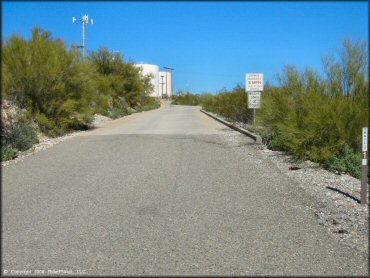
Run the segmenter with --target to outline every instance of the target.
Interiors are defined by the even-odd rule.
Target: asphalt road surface
[[[72,138],[26,158],[19,162],[2,168],[2,274],[35,274],[39,273],[61,275],[232,275],[367,275],[367,258],[339,242],[319,224],[310,208],[311,199],[302,192],[270,162],[259,155],[251,139],[224,126],[200,112],[198,107],[175,106],[169,105],[158,110],[141,113],[106,123],[102,127]]]

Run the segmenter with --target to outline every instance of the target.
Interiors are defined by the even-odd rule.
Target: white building
[[[141,68],[141,71],[144,77],[145,76],[151,73],[152,77],[151,82],[153,86],[153,90],[150,95],[150,96],[155,97],[161,97],[159,90],[159,68],[158,66],[153,64],[149,64],[139,63],[140,64],[135,64],[135,66]]]
[[[151,82],[153,86],[153,90],[150,96],[158,98],[166,97],[170,97],[173,96],[173,81],[171,72],[165,72],[159,71],[159,67],[158,66],[153,64],[139,63],[140,64],[135,64],[135,67],[141,68],[141,71],[144,77],[145,76],[151,73],[152,77]]]

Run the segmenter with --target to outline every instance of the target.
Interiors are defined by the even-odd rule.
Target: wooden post
[[[365,127],[362,130],[362,151],[363,155],[362,160],[362,172],[361,185],[361,189],[360,196],[361,204],[368,204],[368,176],[368,129],[369,128]]]

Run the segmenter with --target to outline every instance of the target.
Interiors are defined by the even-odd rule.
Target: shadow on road
[[[357,198],[351,195],[336,188],[330,187],[332,186],[327,186],[325,187],[331,190],[339,193],[357,202],[358,203],[360,203],[360,200]]]

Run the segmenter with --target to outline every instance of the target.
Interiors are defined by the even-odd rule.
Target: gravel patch
[[[368,206],[359,204],[361,181],[353,177],[346,174],[336,174],[322,168],[316,163],[309,161],[297,161],[292,157],[281,152],[269,150],[263,145],[257,146],[261,155],[265,158],[273,162],[283,174],[295,181],[294,185],[298,185],[301,188],[308,194],[316,199],[318,203],[311,206],[320,224],[325,226],[334,237],[348,245],[362,252],[368,253],[368,233],[369,229],[368,214]]]
[[[94,116],[93,127],[100,127],[102,123],[109,122],[107,121],[112,121],[112,119],[106,116],[101,115],[99,114],[95,114]]]
[[[369,240],[369,214],[368,205],[360,205],[360,197],[361,181],[347,174],[335,173],[322,168],[319,164],[308,160],[304,161],[297,161],[294,157],[282,152],[269,150],[266,145],[255,144],[254,146],[264,158],[272,162],[279,169],[282,174],[286,175],[293,180],[292,186],[299,186],[305,193],[314,198],[317,202],[310,207],[314,212],[319,223],[327,228],[329,232],[333,237],[347,245],[361,252],[368,254]],[[233,122],[236,126],[248,129],[249,125]],[[226,119],[218,115],[221,119]]]

